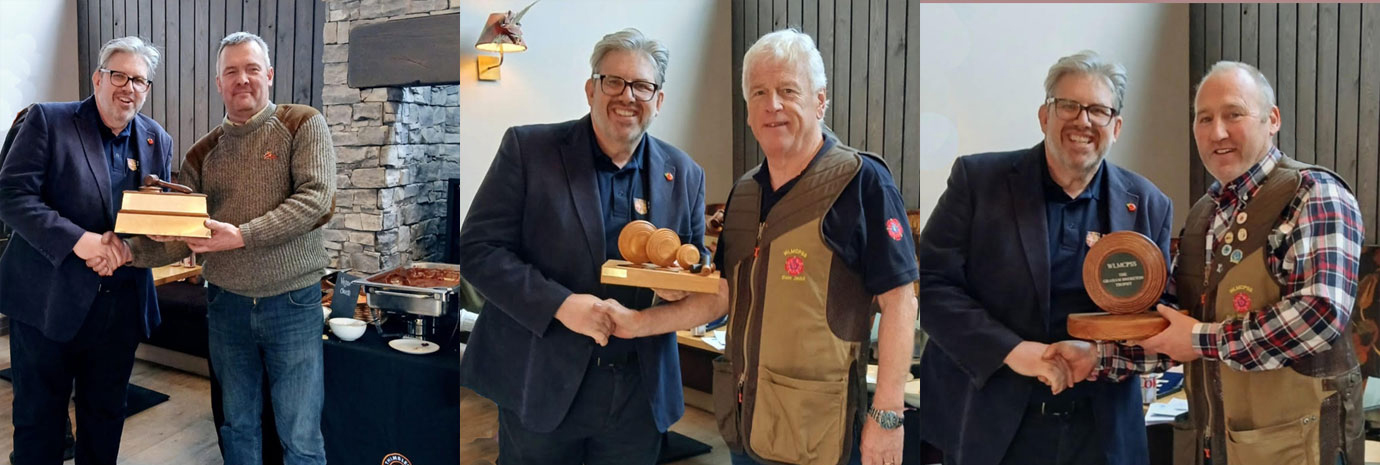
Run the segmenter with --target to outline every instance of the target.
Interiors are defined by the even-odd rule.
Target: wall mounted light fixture
[[[475,46],[476,50],[500,53],[498,57],[483,55],[477,57],[476,63],[479,79],[487,81],[496,81],[500,79],[499,69],[506,53],[515,53],[527,50],[527,46],[523,40],[520,21],[527,11],[540,0],[536,0],[515,15],[511,11],[504,13],[492,13],[488,16],[485,25]]]

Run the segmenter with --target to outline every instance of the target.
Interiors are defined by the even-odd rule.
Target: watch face
[[[869,416],[876,420],[881,427],[888,430],[895,429],[899,427],[904,423],[901,415],[893,411],[877,410],[871,410]]]

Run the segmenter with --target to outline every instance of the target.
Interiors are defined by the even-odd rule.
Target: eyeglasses
[[[132,77],[122,72],[102,68],[97,71],[108,73],[112,84],[117,87],[123,87],[131,83],[134,90],[141,93],[149,90],[153,81],[142,77]]]
[[[631,87],[633,98],[639,101],[650,101],[661,87],[660,85],[647,81],[637,80],[630,81],[620,77],[616,76],[601,74],[593,74],[592,78],[600,81],[602,90],[605,95],[612,96],[621,95],[624,91],[625,87]]]
[[[1056,115],[1063,120],[1069,121],[1077,119],[1080,113],[1086,110],[1090,124],[1097,126],[1107,126],[1119,114],[1119,110],[1097,104],[1085,105],[1073,100],[1051,97],[1046,100],[1046,104],[1052,104]]]

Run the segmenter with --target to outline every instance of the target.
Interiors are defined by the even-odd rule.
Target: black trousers
[[[651,410],[651,405],[640,379],[636,358],[623,363],[590,364],[570,410],[555,430],[549,433],[537,433],[523,427],[517,414],[500,406],[499,456],[497,465],[597,465],[606,464],[651,465],[656,463],[660,450],[662,433],[658,431]]]
[[[78,332],[71,341],[59,342],[46,338],[38,328],[10,320],[10,346],[13,376],[14,465],[60,465],[64,451],[67,410],[75,383],[76,427],[76,465],[115,465],[124,423],[126,394],[137,345],[142,336],[142,318],[127,287],[103,286]]]
[[[1016,435],[1003,458],[1002,465],[1100,465],[1105,463],[1105,455],[1097,434],[1090,400],[1084,399],[1077,401],[1032,402],[1027,408]]]

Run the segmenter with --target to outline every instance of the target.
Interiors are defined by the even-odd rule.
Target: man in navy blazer
[[[646,308],[653,302],[651,290],[600,284],[600,266],[608,259],[620,258],[616,236],[629,221],[642,219],[677,232],[682,242],[703,246],[704,175],[702,169],[682,151],[645,133],[665,98],[661,89],[669,56],[664,47],[631,28],[608,35],[596,44],[591,61],[593,76],[584,84],[591,111],[585,118],[562,123],[513,127],[507,131],[492,165],[471,204],[459,238],[462,274],[487,299],[461,361],[461,382],[499,405],[501,464],[653,464],[658,457],[661,435],[684,414],[675,334],[630,339],[612,338],[613,324],[599,302],[610,297],[630,308]]]
[[[1045,85],[1047,97],[1038,114],[1045,140],[1027,150],[966,156],[955,161],[947,186],[921,235],[919,244],[921,321],[930,338],[920,364],[923,439],[942,451],[947,465],[1045,464],[1114,465],[1149,463],[1138,382],[1073,382],[1059,359],[1043,357],[1047,344],[1067,339],[1066,320],[1070,313],[1098,311],[1081,284],[1081,267],[1089,245],[1106,232],[1133,230],[1150,237],[1168,255],[1173,208],[1168,198],[1146,179],[1102,160],[1119,133],[1126,80],[1124,69],[1087,51],[1060,59],[1050,70]]]
[[[31,107],[0,170],[0,219],[15,230],[0,263],[0,308],[10,319],[10,353],[13,369],[14,464],[61,464],[66,414],[75,379],[76,399],[76,457],[81,463],[115,464],[124,420],[126,391],[137,343],[161,322],[150,270],[122,266],[131,259],[127,247],[112,233],[123,190],[136,189],[143,174],[155,174],[167,180],[173,147],[171,138],[157,122],[138,113],[147,96],[160,57],[157,49],[134,36],[110,41],[101,49],[99,67],[92,75],[94,95],[80,102],[38,104]]]

